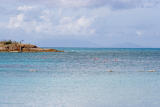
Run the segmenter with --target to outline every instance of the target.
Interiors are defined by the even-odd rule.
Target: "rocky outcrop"
[[[62,52],[64,51],[60,51],[55,49],[46,49],[40,48],[36,47],[38,48],[23,48],[22,51],[25,52]]]
[[[62,51],[54,49],[48,49],[40,48],[34,45],[30,44],[23,44],[16,42],[11,43],[13,42],[8,43],[8,41],[6,45],[6,42],[0,42],[0,52],[65,52],[63,51]]]

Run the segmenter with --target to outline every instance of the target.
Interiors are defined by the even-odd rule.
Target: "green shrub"
[[[8,45],[11,44],[18,44],[18,42],[10,40],[3,40],[5,41],[0,41],[0,44]]]

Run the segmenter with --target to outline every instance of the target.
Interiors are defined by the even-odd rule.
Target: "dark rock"
[[[150,70],[147,72],[156,72],[156,70]]]

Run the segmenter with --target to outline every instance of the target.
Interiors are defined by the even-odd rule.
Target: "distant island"
[[[65,52],[63,51],[62,51],[54,49],[46,49],[35,46],[37,45],[27,44],[22,44],[24,43],[9,40],[7,41],[0,41],[0,52]]]

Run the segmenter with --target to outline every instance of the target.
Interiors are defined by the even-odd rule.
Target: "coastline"
[[[53,49],[51,49],[41,48],[35,45],[29,44],[23,44],[20,42],[13,41],[9,40],[10,41],[1,41],[0,44],[0,52],[9,52],[13,53],[11,52],[15,53],[28,52],[64,52],[64,51]]]

